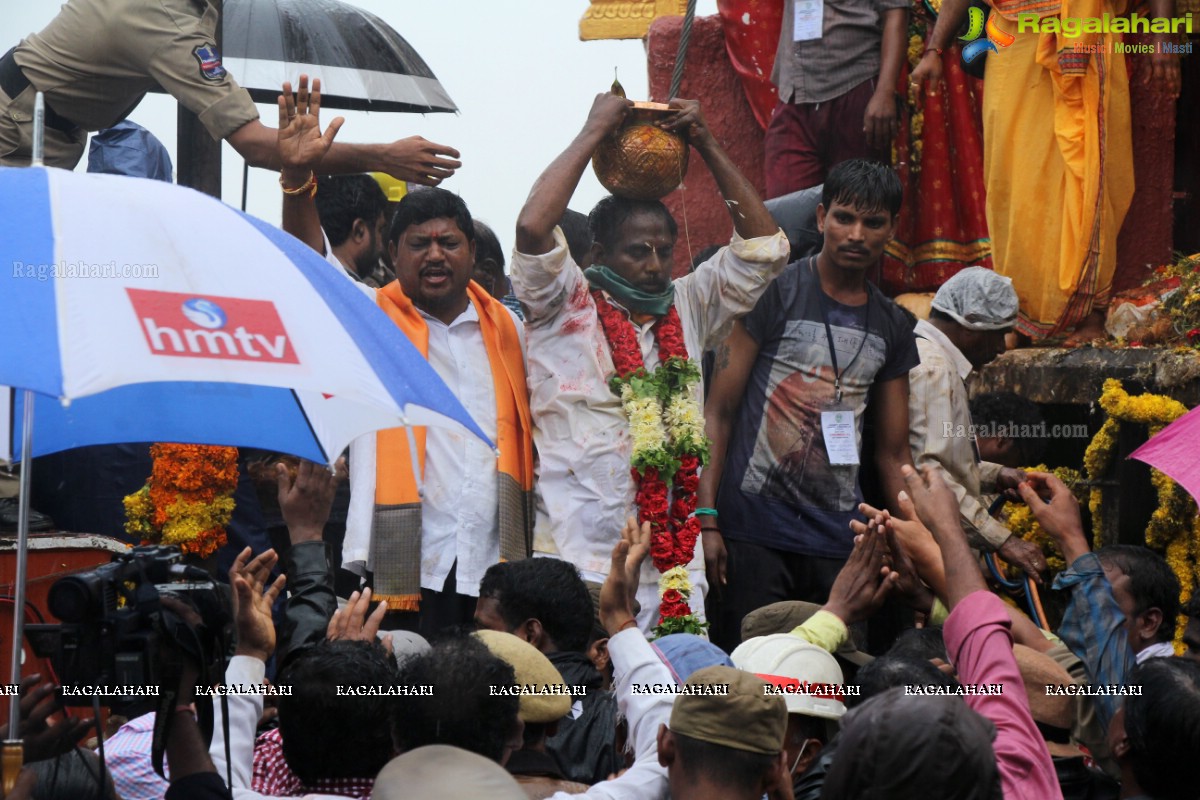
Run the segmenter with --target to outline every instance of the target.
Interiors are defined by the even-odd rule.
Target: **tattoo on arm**
[[[727,341],[724,341],[718,345],[715,351],[714,366],[714,372],[718,372],[728,368],[730,360],[730,347]]]

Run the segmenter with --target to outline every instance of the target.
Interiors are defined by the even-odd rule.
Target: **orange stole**
[[[468,297],[476,309],[491,369],[496,398],[498,467],[501,474],[511,477],[524,495],[532,493],[534,470],[532,443],[532,423],[520,340],[511,313],[473,281],[468,285]],[[420,501],[405,427],[378,431],[377,435],[375,507],[405,505],[419,507]],[[428,358],[429,335],[427,323],[401,288],[397,280],[377,291],[377,303],[424,357]],[[501,526],[501,560],[516,560],[529,556],[532,527],[531,504],[523,499],[519,509],[505,509],[505,492],[498,492]],[[420,559],[414,565],[415,582],[409,576],[402,591],[377,593],[374,598],[388,603],[390,610],[417,611],[420,603]],[[424,426],[413,426],[417,456],[422,474],[425,466],[426,430]],[[523,527],[520,543],[505,534],[506,523]],[[420,536],[418,527],[415,549],[419,553]]]

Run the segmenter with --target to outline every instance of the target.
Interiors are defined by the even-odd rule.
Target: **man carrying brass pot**
[[[679,597],[690,605],[691,618],[676,629],[694,629],[703,618],[704,562],[696,537],[712,509],[695,509],[696,463],[708,457],[701,410],[703,393],[698,366],[701,355],[722,339],[733,320],[747,313],[785,265],[790,245],[753,189],[708,129],[697,101],[673,99],[657,126],[683,136],[704,161],[729,207],[735,230],[731,242],[688,276],[671,280],[677,224],[661,201],[610,196],[600,201],[590,214],[592,266],[585,273],[572,258],[558,223],[586,166],[599,146],[620,129],[633,103],[612,94],[599,94],[580,133],[538,178],[518,219],[511,277],[516,295],[527,310],[528,380],[539,462],[534,554],[560,557],[577,565],[586,580],[602,581],[609,565],[614,534],[633,514],[652,524],[652,563],[644,564],[638,593],[640,626],[646,631],[660,619],[659,573],[679,565],[664,582],[677,592],[663,603],[662,616],[679,619]]]

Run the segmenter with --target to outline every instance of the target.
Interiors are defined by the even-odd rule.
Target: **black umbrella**
[[[337,0],[224,0],[221,47],[224,66],[256,102],[274,104],[284,80],[295,82],[302,72],[322,81],[322,106],[339,109],[393,112],[454,112],[458,109],[425,62],[399,34],[375,15]]]

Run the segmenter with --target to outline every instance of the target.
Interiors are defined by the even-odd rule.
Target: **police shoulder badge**
[[[198,61],[201,76],[207,80],[220,82],[227,74],[223,66],[219,52],[215,44],[207,43],[193,48],[193,55]]]

